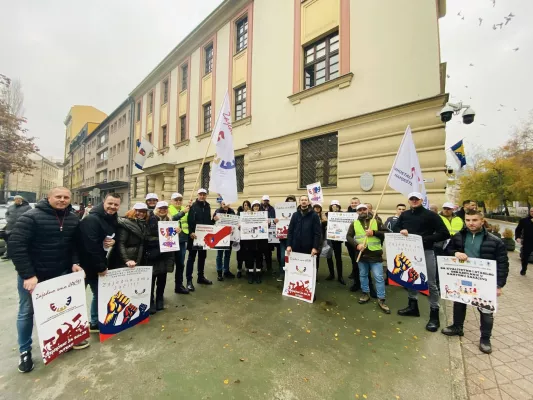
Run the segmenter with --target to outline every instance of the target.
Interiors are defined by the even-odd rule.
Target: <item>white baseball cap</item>
[[[171,196],[171,200],[173,200],[177,198],[183,198],[182,194],[175,192],[177,193],[173,193]]]
[[[443,208],[455,209],[455,205],[453,203],[449,202],[445,202],[442,207]]]
[[[203,188],[200,188],[197,192],[197,194],[201,194],[202,193],[207,194],[207,190]]]
[[[268,195],[263,195],[262,198],[263,201],[270,201],[270,199]]]
[[[168,209],[168,203],[165,201],[160,201],[156,204],[156,208],[158,208],[167,207]]]
[[[145,200],[149,200],[153,199],[158,200],[158,198],[157,194],[153,193],[148,193],[145,198]]]
[[[356,210],[363,209],[361,208],[368,209],[367,204],[363,203],[359,204],[356,208]]]
[[[252,203],[252,208],[255,204],[260,205],[260,202],[258,200],[254,200]]]
[[[408,199],[411,199],[409,198],[414,197],[421,200],[424,198],[422,194],[418,192],[411,192],[410,194],[409,192]]]
[[[331,205],[336,205],[340,207],[340,202],[337,200],[332,200],[330,204]]]
[[[148,208],[146,204],[144,203],[136,203],[133,207],[134,210],[147,210]]]

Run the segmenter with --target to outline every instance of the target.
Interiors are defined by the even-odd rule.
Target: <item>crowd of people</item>
[[[35,208],[19,214],[9,233],[9,253],[18,274],[19,311],[17,321],[18,341],[20,354],[19,371],[28,372],[34,368],[31,353],[33,321],[32,291],[38,283],[70,272],[85,271],[86,282],[93,294],[90,310],[90,332],[98,332],[98,277],[106,275],[109,269],[149,265],[153,267],[150,313],[154,314],[165,308],[164,295],[168,274],[174,272],[174,293],[184,295],[195,291],[193,275],[196,263],[196,285],[213,285],[205,274],[206,249],[194,246],[197,224],[214,225],[222,214],[240,215],[256,211],[265,211],[274,222],[278,222],[268,194],[260,200],[245,201],[235,210],[224,202],[213,212],[207,200],[207,190],[198,189],[196,201],[184,204],[183,194],[173,193],[169,204],[154,193],[147,193],[144,203],[137,203],[121,218],[117,214],[121,201],[120,195],[111,193],[99,204],[80,215],[74,213],[70,204],[70,190],[59,186],[50,190],[47,197],[36,204]],[[386,276],[383,265],[383,246],[386,232],[395,232],[406,236],[414,234],[422,237],[426,262],[430,312],[426,330],[436,332],[440,326],[439,312],[440,300],[436,255],[452,255],[463,261],[470,257],[496,260],[497,266],[498,296],[506,282],[508,271],[507,253],[502,241],[488,232],[483,214],[477,210],[474,202],[464,202],[462,209],[454,213],[454,205],[446,202],[438,214],[423,207],[423,195],[414,191],[408,197],[408,204],[397,204],[395,215],[382,222],[381,218],[373,213],[372,206],[354,197],[345,211],[357,213],[357,217],[349,228],[345,242],[351,262],[349,279],[353,280],[350,290],[354,292],[361,290],[359,304],[365,304],[376,297],[379,309],[389,315],[391,311],[386,302]],[[273,274],[280,282],[284,280],[285,255],[295,252],[316,256],[317,269],[321,258],[326,258],[329,273],[326,280],[337,280],[340,285],[346,285],[343,275],[342,241],[326,240],[328,217],[321,204],[311,203],[307,195],[300,196],[288,195],[285,202],[297,202],[297,212],[292,214],[286,239],[281,239],[279,244],[270,244],[267,239],[241,240],[237,256],[237,275],[231,271],[232,246],[217,250],[216,259],[217,280],[241,278],[245,275],[250,284],[261,283],[265,272]],[[158,221],[179,221],[179,251],[161,253],[159,249]],[[480,350],[486,353],[491,353],[490,339],[494,316],[490,310],[479,308],[481,319]],[[467,305],[454,303],[453,325],[443,329],[442,334],[462,336]],[[533,242],[533,208],[529,218],[518,226],[528,258]],[[408,306],[397,311],[400,316],[420,317],[417,292],[408,290]],[[340,202],[332,200],[328,212],[343,212]],[[280,269],[274,270],[272,256],[275,249]],[[75,350],[86,348],[90,344],[86,341],[73,346]]]

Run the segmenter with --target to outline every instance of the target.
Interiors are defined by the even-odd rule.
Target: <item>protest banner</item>
[[[276,224],[273,219],[268,218],[268,243],[270,243],[274,244],[279,243],[279,238],[277,238],[276,231]]]
[[[423,244],[421,236],[413,234],[407,236],[397,233],[385,233],[385,241],[389,284],[397,286],[402,286],[409,289],[419,291],[428,294],[429,290],[427,279],[427,271]]]
[[[441,298],[470,305],[492,312],[497,312],[497,296],[496,261],[483,259],[469,258],[465,261],[460,261],[456,257],[438,256],[437,259],[439,274]]]
[[[152,275],[152,266],[136,266],[132,268],[123,268],[108,270],[106,276],[100,276],[98,280],[98,316],[100,335],[100,341],[103,342],[116,334],[140,323],[147,323],[149,319],[149,311]]]
[[[75,345],[89,338],[90,334],[88,324],[84,272],[76,272],[57,277],[37,284],[32,294],[32,299],[35,319],[41,352],[44,364],[48,364],[61,354],[69,350]]]
[[[239,227],[240,219],[238,215],[228,214],[221,213],[216,215],[220,218],[216,223],[216,225],[225,226],[230,226],[232,229],[230,238],[231,242],[240,242],[240,232]]]
[[[292,215],[297,211],[297,202],[282,202],[275,205],[276,218],[278,219],[278,223],[276,225],[276,237],[279,239],[286,239],[288,234],[288,229]]]
[[[210,250],[216,250],[230,247],[231,245],[230,241],[232,230],[232,226],[214,225],[206,225],[198,224],[195,231],[196,237],[193,242],[193,246],[195,249]]]
[[[324,200],[323,194],[320,182],[316,182],[306,186],[308,195],[311,203],[318,203],[323,204]]]
[[[309,303],[313,303],[316,285],[316,256],[311,256],[310,254],[306,254],[291,252],[285,265],[285,277],[282,295],[305,301]]]
[[[172,252],[179,251],[179,221],[158,221],[158,227],[160,250],[161,253],[166,252]]]
[[[241,240],[268,239],[268,213],[264,211],[259,212],[255,212],[243,213],[240,215],[241,223]]]
[[[327,235],[327,240],[341,241],[345,242],[347,233],[350,226],[358,217],[358,213],[334,212],[328,212]]]

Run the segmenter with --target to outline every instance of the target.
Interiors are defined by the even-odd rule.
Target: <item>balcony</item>
[[[103,160],[99,161],[96,165],[96,170],[106,167],[107,167],[108,161],[106,158],[105,160]]]
[[[101,149],[102,149],[107,146],[109,142],[108,138],[106,138],[106,139],[103,143],[99,141],[97,143],[97,151]]]

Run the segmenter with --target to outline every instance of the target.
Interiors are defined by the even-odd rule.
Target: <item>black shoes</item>
[[[329,274],[331,275],[327,275],[329,276],[325,278],[325,280],[330,281],[335,279],[335,276],[333,274]]]
[[[240,270],[238,270],[236,277],[239,279],[243,278],[242,277],[242,271]]]
[[[156,311],[160,311],[164,309],[164,300],[163,296],[159,297],[156,297]]]
[[[419,317],[420,315],[418,304],[417,300],[413,299],[409,299],[409,302],[407,307],[403,309],[398,310],[398,315],[403,316],[410,316]]]
[[[430,311],[430,317],[429,321],[426,326],[426,330],[432,332],[436,332],[440,326],[439,312],[439,308],[431,308]]]
[[[255,272],[251,271],[248,271],[247,274],[248,282],[249,284],[253,284],[255,279]]]
[[[96,324],[94,324],[90,323],[89,325],[89,329],[90,333],[99,333],[99,327],[98,323]]]
[[[217,281],[223,281],[224,279],[223,274],[222,276],[222,271],[217,271]],[[200,283],[199,281],[198,283]]]
[[[178,294],[189,294],[189,290],[182,285],[179,285],[178,287],[177,285],[174,291],[174,292]]]
[[[156,305],[155,305],[153,297],[151,297],[150,301],[149,314],[152,315],[156,314],[157,310],[156,309]]]
[[[31,355],[31,351],[26,351],[22,353],[21,352],[19,362],[18,371],[22,373],[26,373],[32,371],[34,368],[34,366]]]
[[[201,276],[197,278],[197,283],[199,284],[208,285],[212,285],[213,283],[213,282],[205,278],[205,276]]]
[[[187,281],[187,290],[190,292],[194,292],[195,290],[195,288],[192,281]]]
[[[229,271],[225,271],[227,272],[224,272],[224,278],[233,279],[236,277],[234,274]]]
[[[520,275],[525,276],[527,271],[527,269],[521,269],[520,274]]]
[[[358,285],[354,282],[350,287],[349,290],[352,292],[356,292],[360,290],[360,285]]]
[[[256,283],[261,284],[262,282],[262,273],[263,272],[259,271],[255,273],[255,279]]]
[[[482,338],[480,340],[479,348],[483,353],[488,354],[492,353],[492,349],[490,339],[486,339]]]
[[[347,285],[346,284],[342,276],[339,276],[338,278],[338,282],[343,285]]]
[[[441,330],[441,333],[448,336],[464,336],[463,326],[451,325]]]

